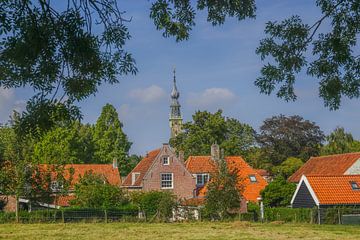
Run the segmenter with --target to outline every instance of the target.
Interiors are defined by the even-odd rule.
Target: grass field
[[[267,224],[240,222],[229,222],[225,223],[213,222],[201,222],[199,223],[171,223],[167,224],[155,223],[151,224],[145,223],[111,223],[107,224],[99,223],[53,224],[0,224],[0,239],[24,239],[28,240],[39,239],[43,240],[52,239],[59,239],[63,240],[72,239],[94,239],[98,240],[117,239],[207,239],[277,239],[275,240],[290,239],[340,239],[360,239],[360,226],[323,225],[295,224]]]

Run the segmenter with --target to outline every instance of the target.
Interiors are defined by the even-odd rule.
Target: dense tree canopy
[[[304,70],[311,77],[316,77],[319,81],[319,95],[324,101],[326,106],[332,109],[338,109],[341,103],[341,99],[344,95],[349,98],[359,98],[360,94],[360,58],[359,45],[360,21],[360,5],[358,0],[317,0],[316,5],[321,9],[321,16],[313,23],[305,23],[300,16],[293,16],[282,21],[276,21],[268,22],[265,28],[266,38],[261,41],[259,46],[256,51],[264,61],[269,56],[269,60],[261,70],[261,75],[255,82],[260,89],[262,93],[269,94],[277,90],[277,96],[283,98],[288,101],[297,99],[294,89],[297,74]]]
[[[35,144],[34,148],[34,152],[33,159],[40,163],[64,164],[71,163],[94,163],[94,146],[92,134],[92,130],[90,125],[84,125],[79,122],[74,122],[73,124],[67,127],[58,127],[53,129],[48,132]]]
[[[255,131],[251,126],[241,123],[237,120],[232,118],[226,118],[222,115],[222,111],[218,110],[218,112],[212,113],[205,111],[197,111],[193,116],[193,121],[185,123],[183,126],[184,132],[179,134],[176,138],[171,139],[171,145],[177,149],[185,151],[185,156],[194,155],[210,155],[210,148],[213,143],[218,143],[223,150],[224,148],[225,155],[241,155],[245,156],[249,150],[255,143]]]
[[[328,136],[326,136],[327,144],[323,146],[321,150],[321,154],[324,155],[338,154],[352,152],[360,152],[360,141],[355,140],[352,135],[353,134],[345,132],[344,128],[340,127],[338,127]]]
[[[95,147],[95,153],[94,157],[96,162],[101,163],[111,163],[115,158],[119,163],[121,169],[125,168],[127,164],[128,153],[132,143],[128,141],[127,137],[124,133],[122,129],[122,124],[119,119],[118,114],[115,108],[111,104],[106,104],[103,108],[101,114],[96,123],[94,127],[94,132],[93,136]]]
[[[296,157],[305,161],[309,159],[309,157],[319,155],[321,145],[324,139],[324,135],[319,126],[318,126],[313,122],[306,120],[299,116],[291,116],[287,117],[283,115],[274,116],[265,120],[263,124],[260,128],[260,132],[257,139],[263,151],[263,157],[269,161],[274,165],[279,165],[286,159],[289,157]]]
[[[288,158],[278,166],[273,167],[272,171],[274,175],[279,175],[286,179],[292,175],[295,172],[303,165],[303,161],[301,159],[293,157],[290,157]]]
[[[296,188],[296,184],[287,182],[286,179],[281,176],[279,176],[276,178],[270,183],[266,186],[264,190],[262,190],[261,195],[265,206],[268,207],[286,207],[290,205],[290,202]]]

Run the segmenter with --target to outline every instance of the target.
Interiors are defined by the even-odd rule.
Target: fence
[[[131,221],[138,220],[138,211],[127,211],[112,209],[114,210],[86,209],[74,209],[69,210],[63,209],[65,210],[38,210],[30,212],[22,211],[19,212],[19,222],[24,223],[52,223],[85,222],[102,222],[127,221]],[[0,223],[16,222],[16,218],[15,213],[0,213]]]
[[[22,223],[57,223],[80,222],[107,222],[126,221],[130,222],[135,221],[151,221],[151,218],[139,217],[139,211],[130,209],[129,210],[109,209],[105,210],[99,209],[65,209],[61,210],[38,210],[30,212],[23,211],[19,212],[19,221]],[[342,207],[338,208],[307,209],[279,208],[265,208],[264,217],[264,222],[271,222],[278,221],[291,223],[334,224],[360,224],[360,208]],[[234,214],[232,219],[235,220],[256,222],[261,221],[259,212],[257,210],[246,213],[238,214]],[[0,212],[0,223],[16,222],[15,213]],[[175,218],[175,221],[180,220],[211,220],[205,216],[201,217],[201,212],[199,217],[190,218],[191,214],[185,214],[186,217]]]

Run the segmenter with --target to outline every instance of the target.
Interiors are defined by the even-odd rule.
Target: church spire
[[[177,88],[176,83],[176,72],[174,67],[173,87],[171,93],[171,102],[170,109],[171,109],[169,121],[170,125],[171,133],[171,137],[175,137],[181,132],[182,126],[182,118],[180,108],[181,106],[178,100],[180,96],[180,94]]]

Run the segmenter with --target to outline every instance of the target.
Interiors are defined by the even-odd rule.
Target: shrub
[[[138,206],[139,210],[143,211],[148,219],[150,218],[152,219],[156,218],[162,221],[167,221],[172,215],[173,208],[177,206],[176,200],[176,196],[170,192],[160,191],[150,191],[148,192],[135,192],[131,193],[131,198],[133,203]]]

